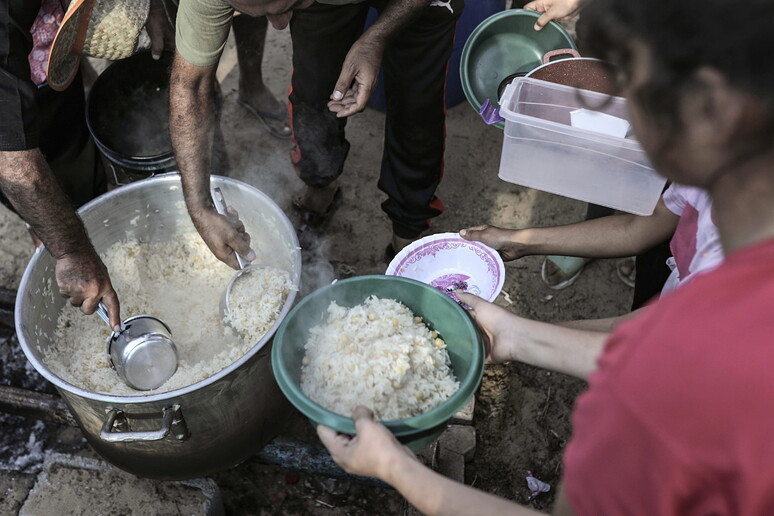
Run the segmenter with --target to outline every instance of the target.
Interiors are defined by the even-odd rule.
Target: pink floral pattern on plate
[[[456,300],[455,290],[460,289],[488,298],[495,294],[494,290],[500,288],[502,284],[500,260],[495,251],[478,242],[465,240],[460,237],[453,237],[439,239],[423,244],[411,250],[397,264],[394,269],[394,274],[398,276],[411,276],[410,269],[430,257],[435,258],[438,253],[459,252],[471,252],[485,265],[487,273],[490,277],[486,279],[486,283],[492,283],[487,292],[482,292],[477,281],[464,271],[444,274],[429,280],[429,284],[443,291]]]

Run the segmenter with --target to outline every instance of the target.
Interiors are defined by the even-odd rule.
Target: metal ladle
[[[171,330],[161,319],[150,315],[138,315],[123,320],[119,332],[113,331],[107,340],[107,353],[111,365],[128,386],[138,390],[151,390],[160,387],[176,372],[178,363],[177,350],[172,338]],[[110,326],[107,306],[100,302],[96,313]]]
[[[266,267],[262,264],[253,264],[243,258],[242,256],[235,252],[236,257],[240,268],[234,275],[229,282],[223,295],[220,300],[220,315],[223,321],[228,324],[230,312],[230,308],[231,294],[235,284],[239,280],[254,271]],[[219,187],[211,188],[211,195],[217,212],[222,215],[226,216],[227,206],[224,195]]]

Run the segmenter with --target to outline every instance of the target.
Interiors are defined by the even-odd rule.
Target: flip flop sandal
[[[237,99],[237,103],[245,108],[257,117],[267,131],[273,136],[280,139],[289,139],[292,135],[292,131],[288,134],[284,134],[279,131],[268,123],[266,119],[276,120],[284,123],[287,119],[287,112],[281,114],[277,114],[259,111],[248,103],[240,99]]]
[[[541,269],[541,277],[546,286],[554,290],[561,290],[570,286],[578,279],[589,260],[579,257],[557,256],[548,256],[543,261]],[[550,260],[564,275],[566,279],[554,285],[549,284],[546,266],[546,262]]]

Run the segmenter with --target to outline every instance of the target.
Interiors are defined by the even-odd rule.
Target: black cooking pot
[[[97,78],[88,95],[86,109],[87,125],[98,147],[112,163],[128,171],[135,171],[146,175],[169,170],[175,166],[175,160],[169,136],[168,122],[169,114],[169,79],[173,56],[172,52],[163,52],[160,60],[154,60],[149,50],[113,63]]]

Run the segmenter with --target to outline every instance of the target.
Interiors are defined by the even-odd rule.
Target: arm
[[[24,151],[10,151],[0,152],[0,187],[21,216],[32,228],[56,261],[55,273],[60,294],[69,299],[71,304],[80,307],[82,312],[88,315],[93,314],[101,299],[108,308],[111,327],[120,328],[120,308],[117,295],[113,288],[106,268],[90,242],[85,228],[57,183],[48,165],[38,148]]]
[[[663,241],[673,234],[678,222],[679,217],[670,211],[660,198],[652,216],[640,216],[629,214],[621,214],[602,217],[573,224],[552,227],[511,230],[484,225],[461,230],[460,234],[463,238],[480,241],[499,251],[505,260],[511,260],[534,254],[574,256],[589,258],[603,258],[624,257],[638,254]]]
[[[339,118],[356,114],[364,109],[376,84],[384,50],[387,42],[421,12],[428,4],[430,0],[391,0],[373,25],[353,44],[344,61],[341,73],[337,81],[328,106],[331,111],[336,113]]]
[[[437,515],[454,516],[488,514],[523,516],[543,514],[530,509],[451,480],[433,471],[420,463],[408,449],[402,446],[386,428],[373,420],[373,414],[365,407],[357,407],[354,416],[357,432],[355,437],[338,434],[330,428],[318,426],[317,431],[322,443],[327,447],[335,461],[347,472],[381,479],[394,487],[415,507],[422,513],[430,516]],[[556,515],[570,516],[572,513],[561,491],[558,496]]]
[[[646,308],[643,307],[629,313],[613,317],[598,319],[592,319],[568,321],[557,323],[560,326],[582,330],[586,330],[600,332],[611,333],[618,325],[627,320],[642,312]]]
[[[186,205],[194,226],[215,256],[237,270],[239,265],[234,255],[235,251],[250,261],[256,256],[250,248],[250,238],[233,209],[228,216],[219,215],[213,205],[210,195],[210,175],[214,117],[214,92],[216,65],[201,67],[192,65],[176,52],[170,80],[170,136],[181,177]]]
[[[607,340],[608,333],[567,327],[525,319],[517,316],[505,309],[469,293],[457,292],[459,300],[471,307],[470,313],[484,332],[488,343],[488,359],[495,363],[517,360],[528,364],[585,379],[597,369],[597,361]]]
[[[534,28],[537,32],[552,20],[566,18],[575,15],[578,11],[580,7],[580,0],[534,0],[525,5],[524,8],[537,11],[542,13],[536,22]]]

